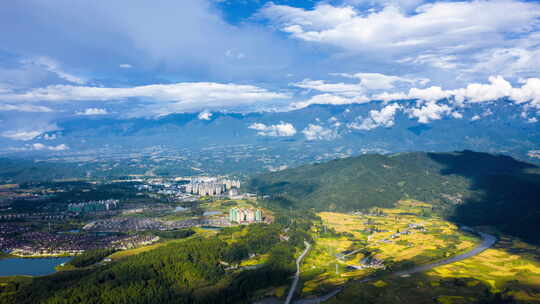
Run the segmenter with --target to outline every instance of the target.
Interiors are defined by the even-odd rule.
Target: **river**
[[[0,259],[0,276],[13,276],[17,275],[36,276],[40,276],[50,274],[55,272],[55,267],[61,264],[69,261],[73,257],[45,258],[20,258],[16,257],[14,258],[10,258]]]
[[[396,276],[407,276],[414,273],[423,272],[439,266],[454,263],[466,259],[479,254],[485,250],[493,246],[497,241],[496,237],[489,234],[474,231],[474,230],[468,227],[461,227],[461,229],[470,232],[476,233],[482,237],[482,243],[478,245],[473,249],[465,253],[451,257],[447,259],[429,264],[419,266],[406,270],[395,272],[389,275]],[[340,293],[345,288],[342,286],[329,293],[315,298],[300,299],[293,302],[295,304],[316,304],[324,302]],[[378,278],[373,277],[368,277],[355,282],[369,282]]]

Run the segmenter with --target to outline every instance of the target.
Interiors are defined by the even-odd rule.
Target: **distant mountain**
[[[473,226],[484,225],[496,226],[504,232],[516,235],[535,242],[540,242],[540,237],[537,233],[540,229],[540,168],[535,165],[518,161],[510,157],[469,151],[450,153],[405,153],[386,155],[364,155],[357,157],[342,159],[264,174],[252,178],[248,186],[248,190],[272,196],[271,201],[284,207],[324,210],[350,211],[375,207],[391,207],[398,200],[406,198],[416,199],[430,203],[435,207],[433,211],[444,215],[455,221]]]
[[[282,160],[299,160],[293,164],[284,161],[281,165],[293,165],[346,156],[353,156],[368,152],[389,153],[412,151],[430,151],[437,152],[467,149],[493,153],[504,153],[526,161],[539,161],[531,151],[540,150],[540,129],[537,123],[530,123],[521,117],[519,107],[512,103],[497,102],[489,105],[489,111],[485,104],[472,104],[461,111],[462,117],[445,117],[425,123],[420,123],[401,111],[394,116],[394,123],[368,129],[357,128],[361,121],[367,117],[372,110],[380,109],[380,104],[376,103],[344,105],[312,105],[306,108],[288,112],[267,112],[242,114],[216,112],[211,115],[199,117],[199,113],[174,114],[154,119],[146,118],[119,119],[115,118],[81,117],[61,120],[56,123],[59,130],[49,132],[31,141],[18,141],[0,137],[0,150],[4,155],[65,154],[81,153],[103,149],[114,153],[159,146],[169,149],[202,149],[210,147],[233,145],[257,145],[270,148],[270,155],[280,155]],[[290,123],[296,132],[275,134],[271,132],[271,128],[282,123]],[[54,147],[64,143],[70,149],[61,151],[41,147],[32,150],[31,145],[36,143]],[[269,127],[265,132],[252,127],[256,123]],[[246,169],[252,171],[263,165],[258,163]],[[416,101],[400,101],[399,104],[412,104]],[[289,151],[302,151],[295,154]]]

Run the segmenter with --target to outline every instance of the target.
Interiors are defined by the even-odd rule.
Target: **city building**
[[[186,192],[187,193],[203,196],[215,196],[224,195],[233,189],[238,189],[240,186],[240,181],[236,180],[223,179],[209,180],[205,179],[197,180],[192,180],[192,181],[185,186]]]
[[[106,211],[118,208],[119,200],[109,199],[107,200],[92,201],[77,203],[72,203],[68,205],[68,211],[75,213],[80,213],[100,211]]]
[[[261,210],[259,209],[237,208],[231,208],[229,211],[229,221],[231,222],[242,223],[251,223],[262,222],[263,220],[263,215]]]

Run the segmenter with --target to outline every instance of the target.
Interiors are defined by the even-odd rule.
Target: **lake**
[[[0,259],[0,276],[28,275],[33,276],[40,276],[50,274],[55,272],[55,267],[72,259],[69,257],[61,257],[59,258],[10,258]]]

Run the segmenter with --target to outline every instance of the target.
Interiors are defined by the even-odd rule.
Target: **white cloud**
[[[410,118],[417,118],[419,123],[428,123],[433,120],[438,120],[442,118],[447,115],[452,115],[453,111],[451,107],[446,104],[438,104],[433,101],[429,101],[419,107],[411,108],[406,110]]]
[[[335,105],[367,103],[372,100],[367,96],[367,92],[394,89],[397,83],[409,85],[419,84],[422,85],[430,81],[424,78],[412,78],[388,75],[377,73],[358,73],[352,74],[342,73],[334,74],[331,75],[357,79],[358,83],[331,83],[321,80],[313,80],[307,79],[290,85],[301,88],[324,92],[324,94],[315,95],[308,99],[303,101],[295,102],[290,106],[294,109],[303,108],[313,104],[331,104]],[[380,93],[380,97],[386,97],[385,93]]]
[[[293,38],[307,43],[328,46],[334,60],[350,60],[352,65],[361,61],[366,67],[377,66],[384,69],[391,64],[394,69],[410,71],[448,82],[473,81],[489,75],[526,76],[535,75],[540,67],[540,22],[540,4],[536,1],[505,0],[439,1],[401,0],[345,0],[345,4],[329,4],[337,2],[322,1],[312,9],[306,9],[284,5],[268,4],[259,12],[259,16],[267,19],[278,29]],[[441,74],[440,70],[444,70],[446,74]]]
[[[19,104],[15,105],[11,104],[0,104],[0,111],[8,111],[29,112],[52,112],[54,111],[50,108],[45,106],[32,105],[24,104]]]
[[[292,103],[291,106],[292,109],[301,109],[313,104],[326,104],[335,105],[356,104],[360,104],[369,102],[371,100],[366,96],[350,97],[346,97],[333,94],[320,94],[312,97],[306,100]]]
[[[48,140],[54,140],[58,137],[57,136],[56,134],[47,135],[49,134],[44,134],[43,137],[43,139]]]
[[[540,14],[539,4],[510,0],[499,1],[436,2],[423,5],[417,8],[414,14],[407,14],[389,3],[383,9],[360,12],[349,6],[334,6],[322,3],[310,10],[282,5],[269,4],[261,11],[262,15],[277,24],[281,30],[298,39],[331,45],[354,51],[372,51],[378,49],[388,49],[401,50],[453,47],[457,45],[480,46],[501,44],[507,33],[526,33],[534,27]]]
[[[430,105],[435,101],[452,97],[456,104],[460,105],[464,102],[478,103],[495,101],[502,98],[507,98],[518,104],[522,104],[526,107],[540,109],[540,78],[530,78],[522,81],[521,87],[514,87],[501,76],[490,76],[488,84],[472,83],[463,88],[451,90],[445,90],[440,87],[434,86],[427,88],[411,88],[408,93],[393,93],[374,95],[373,98],[388,101],[406,99],[417,99],[431,102]]]
[[[83,111],[76,112],[76,115],[87,116],[102,115],[106,115],[110,113],[105,109],[97,108],[88,108]]]
[[[1,134],[2,137],[8,138],[13,140],[28,141],[33,139],[42,134],[42,132],[40,131],[25,131],[16,130],[12,131],[6,131]]]
[[[476,121],[480,119],[481,119],[480,115],[474,115],[471,119],[471,121]]]
[[[203,111],[198,114],[198,119],[201,120],[210,120],[213,114],[211,112],[207,111]]]
[[[262,101],[269,101],[281,99],[289,99],[288,95],[271,91],[251,85],[228,84],[207,82],[185,82],[187,83],[159,84],[122,88],[58,85],[34,89],[18,94],[0,94],[0,100],[23,101],[31,102],[44,101],[57,102],[80,101],[102,101],[123,100],[131,98],[144,98],[144,100],[162,103],[161,110],[185,111],[211,107],[216,108],[252,104]],[[166,107],[163,103],[169,103]]]
[[[59,77],[69,82],[81,85],[87,82],[83,79],[74,75],[70,74],[66,72],[61,69],[59,63],[51,58],[42,56],[44,57],[40,57],[29,59],[23,60],[23,63],[26,64],[35,65],[41,67],[50,72],[55,74]]]
[[[341,73],[331,75],[357,79],[358,83],[331,83],[321,80],[314,80],[306,79],[300,82],[290,84],[296,87],[315,90],[321,92],[339,94],[348,97],[357,97],[362,95],[371,90],[384,90],[393,89],[396,83],[401,82],[411,84],[419,83],[423,85],[429,81],[429,79],[421,78],[418,79],[388,75],[377,73],[357,73],[355,74]]]
[[[292,84],[293,86],[306,89],[310,89],[323,92],[336,93],[349,97],[358,95],[363,93],[367,90],[360,84],[334,83],[328,83],[322,80],[314,80],[306,79],[300,82]]]
[[[130,64],[120,64],[119,67],[124,69],[128,69],[134,67]]]
[[[426,53],[415,56],[408,57],[397,60],[396,62],[401,63],[410,63],[424,65],[429,65],[441,69],[455,69],[458,65],[457,61],[459,57],[452,55],[443,55],[431,53]]]
[[[359,79],[360,83],[359,84],[364,88],[368,90],[386,90],[394,88],[396,83],[402,82],[412,84],[419,83],[423,85],[430,81],[429,79],[423,78],[415,78],[403,77],[391,75],[387,75],[379,73],[359,73],[353,74],[341,73],[340,75],[346,77]]]
[[[0,136],[14,140],[25,141],[33,140],[33,139],[46,132],[58,130],[58,127],[55,125],[48,125],[32,130],[13,130],[5,131],[0,134]]]
[[[386,106],[379,111],[375,110],[371,110],[367,118],[363,119],[361,123],[357,123],[355,122],[348,124],[349,128],[361,130],[370,130],[379,127],[384,127],[388,128],[393,126],[395,123],[394,118],[398,110],[403,108],[399,105],[395,103]]]
[[[290,123],[280,122],[279,124],[273,125],[266,125],[262,123],[254,123],[247,128],[253,129],[258,131],[257,134],[263,136],[270,136],[274,137],[283,136],[291,136],[295,135],[297,131],[294,126]]]
[[[35,143],[30,146],[31,151],[32,150],[37,150],[41,151],[43,150],[56,151],[60,151],[69,150],[69,148],[68,146],[64,144],[60,144],[56,146],[50,146],[39,143]]]
[[[527,121],[529,123],[537,123],[538,121],[539,120],[535,117],[530,117],[532,118],[528,118]]]
[[[305,135],[306,139],[311,141],[316,140],[331,140],[335,139],[339,137],[339,135],[336,130],[313,124],[309,124],[307,128],[306,128],[301,132]]]

